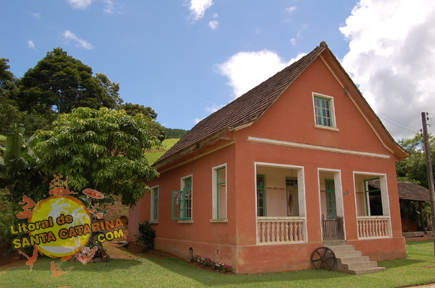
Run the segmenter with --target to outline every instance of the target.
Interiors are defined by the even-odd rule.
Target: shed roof
[[[399,199],[405,200],[418,201],[430,201],[430,193],[429,189],[426,188],[416,184],[409,182],[405,182],[399,181],[398,183],[398,187]],[[369,181],[369,186],[371,186],[376,189],[380,189],[380,180],[372,180],[374,181]]]

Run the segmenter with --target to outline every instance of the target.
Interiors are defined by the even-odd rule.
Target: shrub
[[[154,247],[154,240],[156,236],[155,230],[150,227],[149,221],[145,221],[144,223],[139,221],[139,225],[137,233],[135,235],[135,242],[139,244],[143,244],[149,249],[153,249]]]
[[[190,261],[192,262],[196,262],[207,267],[212,267],[217,270],[219,271],[223,270],[226,272],[230,272],[232,271],[232,267],[231,266],[221,262],[216,262],[205,256],[203,257],[201,257],[198,255],[194,256],[193,256]]]
[[[11,226],[15,226],[20,220],[15,216],[20,210],[18,205],[14,204],[4,196],[0,194],[0,220],[1,218],[0,225],[0,248],[4,246],[9,246],[12,242],[13,235],[11,233]]]

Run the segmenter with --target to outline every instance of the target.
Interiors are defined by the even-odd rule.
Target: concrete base
[[[334,252],[337,259],[337,262],[334,270],[346,273],[358,275],[379,272],[387,270],[383,267],[378,267],[376,261],[370,261],[368,256],[362,256],[361,251],[356,251],[353,245],[347,245],[347,242],[344,240],[340,240],[342,241],[326,242],[323,244]]]

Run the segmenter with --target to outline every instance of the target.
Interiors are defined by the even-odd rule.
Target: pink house
[[[156,232],[155,248],[186,258],[193,254],[203,256],[232,265],[236,274],[283,271],[313,268],[310,258],[316,248],[327,245],[333,247],[338,259],[338,268],[353,273],[381,270],[374,261],[405,257],[405,241],[402,235],[395,162],[407,157],[407,152],[395,142],[326,44],[323,42],[310,53],[200,122],[153,165],[160,171],[160,177],[149,183],[152,192],[141,199],[129,214],[129,235],[135,234],[139,221],[150,220]],[[369,189],[368,180],[380,179],[379,189]],[[351,261],[370,263],[361,268]]]

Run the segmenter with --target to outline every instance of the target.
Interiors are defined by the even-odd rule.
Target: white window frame
[[[216,223],[227,223],[228,221],[228,205],[227,207],[228,199],[228,186],[227,167],[227,163],[213,167],[212,168],[212,218],[209,222]],[[218,193],[217,188],[217,170],[224,168],[225,168],[225,179],[226,184],[225,189],[226,199],[225,204],[225,208],[227,216],[226,218],[217,218],[217,205],[218,207],[217,198]]]

